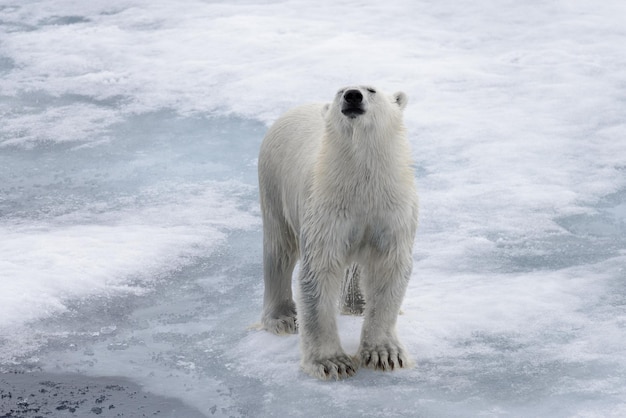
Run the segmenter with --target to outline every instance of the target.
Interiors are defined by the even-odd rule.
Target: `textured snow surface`
[[[121,376],[156,394],[177,398],[209,416],[425,416],[621,417],[626,415],[626,29],[626,3],[582,1],[286,1],[0,0],[0,371],[78,372],[90,376]],[[414,369],[384,374],[361,369],[353,379],[339,382],[316,382],[299,371],[298,336],[277,337],[255,329],[262,303],[261,229],[256,181],[256,154],[267,126],[288,108],[310,101],[330,101],[339,86],[368,82],[390,93],[402,89],[410,98],[405,117],[413,153],[421,204],[420,225],[414,251],[414,271],[397,329],[417,364]],[[339,317],[344,349],[353,353],[358,345],[360,318]]]

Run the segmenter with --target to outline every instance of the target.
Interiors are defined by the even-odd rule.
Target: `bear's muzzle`
[[[353,119],[360,115],[364,114],[365,110],[363,106],[363,94],[359,90],[351,89],[344,92],[342,99],[343,99],[341,111],[346,117]]]

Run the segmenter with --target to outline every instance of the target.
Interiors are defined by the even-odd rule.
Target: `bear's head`
[[[357,125],[369,127],[375,126],[383,128],[388,124],[397,125],[401,124],[402,113],[408,101],[407,95],[400,91],[390,96],[371,86],[350,86],[338,90],[333,102],[324,106],[322,113],[328,122],[345,127],[353,127]]]

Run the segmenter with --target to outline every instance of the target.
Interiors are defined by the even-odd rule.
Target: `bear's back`
[[[283,215],[297,234],[299,227],[299,218],[307,193],[306,189],[311,176],[312,168],[318,154],[325,127],[325,122],[322,114],[323,104],[308,104],[291,109],[281,116],[270,128],[266,134],[260,149],[258,164],[259,172],[259,182],[262,203],[268,207],[282,208]]]

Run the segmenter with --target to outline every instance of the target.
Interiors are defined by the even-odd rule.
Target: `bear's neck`
[[[354,128],[349,136],[344,134],[336,136],[331,131],[323,138],[314,176],[318,187],[334,189],[339,193],[354,194],[366,197],[373,194],[391,193],[395,190],[406,190],[404,183],[413,181],[409,146],[405,136],[404,128],[400,126],[390,130]]]

